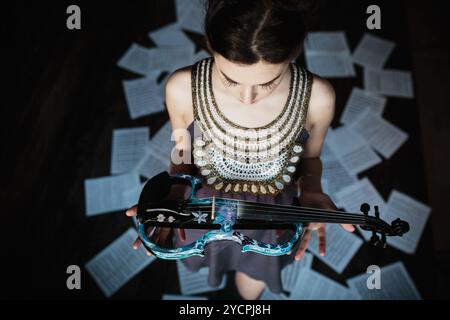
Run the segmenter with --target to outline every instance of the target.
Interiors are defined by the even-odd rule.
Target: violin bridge
[[[213,195],[212,199],[211,220],[212,221],[216,220],[215,219],[215,198]]]

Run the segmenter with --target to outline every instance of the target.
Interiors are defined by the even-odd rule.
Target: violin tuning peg
[[[387,247],[387,243],[386,234],[384,233],[382,233],[381,238],[381,244],[383,248],[386,248]]]
[[[364,213],[364,215],[368,215],[368,214],[370,210],[370,205],[366,203],[362,203],[364,204],[361,204],[360,209],[360,211]]]
[[[370,241],[374,246],[378,246],[380,242],[380,239],[378,235],[374,232],[373,231],[372,237],[371,235]]]
[[[379,208],[378,206],[374,206],[375,212],[376,219],[377,218],[379,218],[380,217]]]

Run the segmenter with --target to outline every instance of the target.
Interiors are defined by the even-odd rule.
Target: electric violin
[[[137,209],[136,224],[139,236],[144,246],[158,258],[167,259],[181,259],[193,256],[204,256],[205,247],[213,241],[228,240],[233,241],[240,245],[242,252],[254,252],[265,255],[278,256],[289,253],[301,237],[304,227],[309,223],[316,222],[359,225],[363,230],[367,230],[372,232],[371,242],[379,246],[386,247],[386,236],[400,236],[409,231],[409,223],[398,218],[389,224],[381,219],[378,207],[375,205],[374,216],[369,216],[370,206],[365,203],[361,205],[361,213],[350,213],[346,212],[303,207],[294,205],[285,205],[261,203],[234,199],[216,197],[196,198],[196,191],[203,186],[201,178],[185,174],[170,175],[165,171],[147,181],[141,193]],[[167,248],[159,246],[150,240],[151,236],[147,231],[152,227],[161,227],[195,229],[204,229],[209,230],[195,241],[179,248]],[[249,237],[239,232],[240,229],[291,229],[294,233],[285,243],[279,244],[264,243]],[[167,198],[173,185],[185,185],[191,187],[189,198],[176,200]]]

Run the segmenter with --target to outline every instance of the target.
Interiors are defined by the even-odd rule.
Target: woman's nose
[[[247,104],[252,104],[255,102],[256,94],[256,93],[253,87],[247,87],[249,88],[244,88],[243,91],[241,91],[240,95],[240,99],[242,103]]]

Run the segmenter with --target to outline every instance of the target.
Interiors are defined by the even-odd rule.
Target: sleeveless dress
[[[262,203],[292,204],[293,198],[297,193],[298,164],[305,143],[309,135],[304,127],[311,89],[312,77],[310,72],[294,63],[290,63],[291,73],[289,95],[283,110],[277,118],[267,125],[256,128],[246,128],[233,123],[222,114],[215,101],[211,83],[211,75],[213,58],[205,58],[192,66],[192,94],[194,113],[194,120],[188,127],[192,144],[191,158],[194,164],[194,174],[202,178],[204,186],[195,193],[198,198],[213,196],[251,201]],[[209,284],[214,287],[219,286],[225,273],[231,271],[240,271],[255,279],[264,281],[269,289],[275,293],[282,293],[281,271],[285,266],[293,261],[294,254],[276,257],[262,255],[251,252],[242,253],[236,243],[229,241],[216,241],[205,246],[205,257],[195,256],[181,260],[188,269],[195,272],[204,267],[209,267]],[[278,243],[275,230],[239,230],[250,237],[268,243]],[[176,235],[173,240],[177,247],[193,242],[208,230],[185,229],[186,240],[182,243]]]

